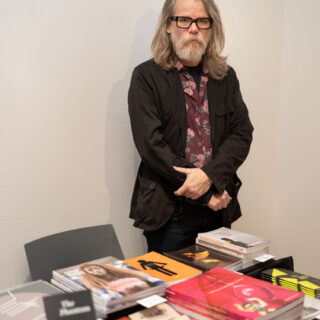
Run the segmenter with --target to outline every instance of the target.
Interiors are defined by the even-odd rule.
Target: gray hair
[[[204,58],[204,63],[210,75],[216,79],[222,79],[226,74],[228,70],[227,59],[221,55],[225,42],[224,32],[219,10],[214,1],[215,0],[201,0],[205,6],[209,15],[213,20],[211,37],[208,44]],[[158,64],[168,71],[175,67],[174,62],[174,52],[170,38],[167,32],[167,27],[170,22],[170,17],[173,17],[176,0],[166,0],[164,4],[155,35],[153,39],[151,47],[152,51],[152,56],[157,64]]]

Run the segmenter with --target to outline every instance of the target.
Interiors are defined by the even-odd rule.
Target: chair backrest
[[[57,269],[79,264],[88,261],[108,256],[113,256],[119,259],[125,259],[113,227],[110,223],[106,225],[102,225],[71,230],[51,235],[29,242],[24,245],[31,276],[32,280],[42,279],[49,282],[52,277],[52,271]]]

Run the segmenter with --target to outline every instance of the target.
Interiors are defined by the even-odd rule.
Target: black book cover
[[[234,264],[241,261],[241,259],[230,256],[224,254],[207,248],[197,244],[195,244],[179,250],[169,252],[165,252],[164,255],[176,260],[192,266],[203,271],[206,271],[218,267],[223,267],[225,268]]]

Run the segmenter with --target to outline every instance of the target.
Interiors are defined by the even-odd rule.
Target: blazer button
[[[156,185],[155,183],[151,183],[150,185],[150,189],[155,189]]]

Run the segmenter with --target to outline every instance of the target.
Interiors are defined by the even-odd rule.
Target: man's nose
[[[197,21],[193,21],[190,26],[189,28],[189,32],[194,34],[198,33],[198,28],[196,22]]]

